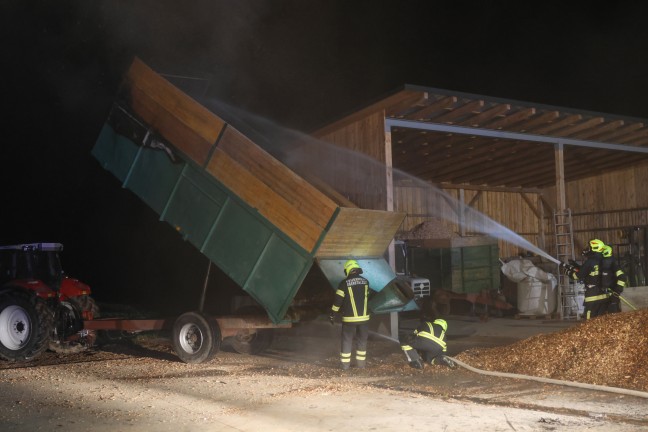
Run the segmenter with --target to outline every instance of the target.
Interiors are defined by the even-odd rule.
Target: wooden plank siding
[[[217,148],[207,166],[207,171],[235,194],[249,205],[254,208],[280,230],[307,251],[312,253],[323,231],[322,227],[303,214],[289,201],[274,191],[272,187],[260,180],[245,167],[233,159],[221,149]]]
[[[466,205],[472,201],[471,210],[467,212],[465,220],[466,235],[481,235],[483,231],[484,221],[483,217],[487,217],[521,236],[535,245],[539,245],[539,224],[538,219],[534,211],[518,193],[468,190],[464,190],[464,201]],[[433,188],[411,187],[404,187],[400,186],[395,188],[395,210],[407,213],[399,234],[412,230],[420,223],[440,219],[447,222],[450,230],[458,237],[460,231],[459,218],[456,207],[459,197],[459,190],[455,189],[444,190],[455,202],[442,199],[440,193]],[[498,244],[501,256],[516,256],[524,253],[519,247],[499,239]],[[473,201],[477,194],[481,195]]]
[[[405,213],[390,212],[351,208],[340,208],[340,211],[316,254],[316,258],[365,257],[381,257],[388,247],[405,216]]]
[[[183,93],[139,60],[135,58],[127,75],[127,85],[131,107],[139,118],[151,126],[154,130],[200,166],[205,164],[210,151],[216,141],[224,126],[224,121],[204,107]]]
[[[648,227],[648,166],[642,165],[630,168],[602,174],[592,177],[567,183],[566,188],[567,207],[572,210],[574,234],[577,254],[591,238],[598,238],[611,245],[620,245],[626,243],[625,231],[634,227]],[[555,202],[555,188],[551,187],[542,192],[549,202]]]
[[[228,126],[218,144],[219,148],[258,179],[267,185],[273,192],[280,196],[293,207],[295,212],[299,212],[319,226],[321,232],[325,229],[337,207],[336,203],[321,192],[271,156],[231,126]]]
[[[320,139],[366,155],[384,165],[386,158],[385,152],[384,111],[378,111],[354,121],[334,131],[329,131],[324,135],[316,135]],[[387,205],[386,200],[386,175],[385,168],[376,163],[376,168],[371,170],[369,177],[360,182],[349,183],[344,181],[347,176],[336,175],[336,170],[331,168],[329,177],[322,179],[350,201],[362,208],[368,209],[385,210]],[[340,152],[335,158],[344,157],[344,153]],[[359,158],[358,163],[363,163]],[[365,166],[362,171],[367,171]]]

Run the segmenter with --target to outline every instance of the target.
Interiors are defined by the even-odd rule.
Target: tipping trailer
[[[92,320],[85,323],[86,329],[152,330],[172,325],[174,350],[184,362],[207,361],[217,353],[222,338],[232,336],[250,342],[244,351],[254,352],[268,347],[268,329],[290,326],[301,319],[299,310],[316,305],[317,295],[296,297],[313,266],[317,266],[324,276],[327,293],[333,293],[343,276],[342,265],[349,257],[358,260],[375,293],[369,305],[374,315],[411,308],[414,295],[410,287],[400,281],[383,256],[404,218],[404,213],[361,209],[335,199],[335,193],[315,187],[265,151],[237,128],[184,93],[136,57],[124,78],[116,101],[92,151],[93,156],[127,188],[134,193],[230,278],[263,309],[261,315],[207,317],[202,307],[180,315],[171,322],[162,320]]]

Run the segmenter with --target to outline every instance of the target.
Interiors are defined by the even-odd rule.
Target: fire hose
[[[613,387],[569,381],[518,374],[501,372],[489,371],[478,369],[471,366],[452,357],[447,357],[449,358],[458,365],[470,371],[485,375],[508,378],[529,380],[544,383],[580,388],[590,390],[603,391],[607,392],[639,397],[648,399],[648,392]]]
[[[639,397],[648,399],[648,392],[598,385],[563,380],[510,373],[484,370],[473,367],[453,357],[448,356],[446,357],[455,363],[455,364],[475,373],[485,375],[505,378],[520,379],[550,384],[566,386],[590,390],[601,391]],[[370,333],[398,343],[397,339],[371,331]]]
[[[609,290],[608,288],[608,294],[616,296],[618,298],[631,308],[636,311],[638,309],[633,305],[631,303],[618,293],[612,290]]]

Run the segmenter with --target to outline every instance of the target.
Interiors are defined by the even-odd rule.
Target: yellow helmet
[[[608,245],[605,245],[602,250],[602,253],[603,257],[611,257],[612,255],[612,247]]]
[[[435,324],[439,325],[443,328],[444,332],[447,331],[447,323],[445,320],[441,319],[437,319],[432,323]]]
[[[589,241],[589,247],[592,252],[602,252],[605,245],[604,242],[598,239],[593,239]]]
[[[345,263],[344,267],[344,271],[346,276],[348,276],[352,270],[357,269],[358,269],[362,270],[360,266],[356,260],[349,260]]]

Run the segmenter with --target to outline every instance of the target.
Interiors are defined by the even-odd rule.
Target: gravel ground
[[[648,400],[641,398],[527,381],[486,376],[462,369],[453,370],[440,366],[430,366],[420,372],[407,366],[397,344],[386,338],[374,336],[370,339],[368,369],[338,370],[339,328],[316,322],[299,328],[279,331],[271,349],[259,356],[242,355],[230,351],[227,346],[209,363],[191,365],[179,362],[164,334],[143,334],[132,340],[114,342],[80,354],[61,356],[48,352],[34,362],[20,365],[0,361],[0,431],[66,430],[73,431],[326,431],[342,430],[373,431],[412,429],[423,431],[464,431],[478,427],[480,431],[638,431],[648,429]],[[451,355],[474,349],[501,349],[515,342],[498,330],[496,335],[478,332],[450,339]]]

